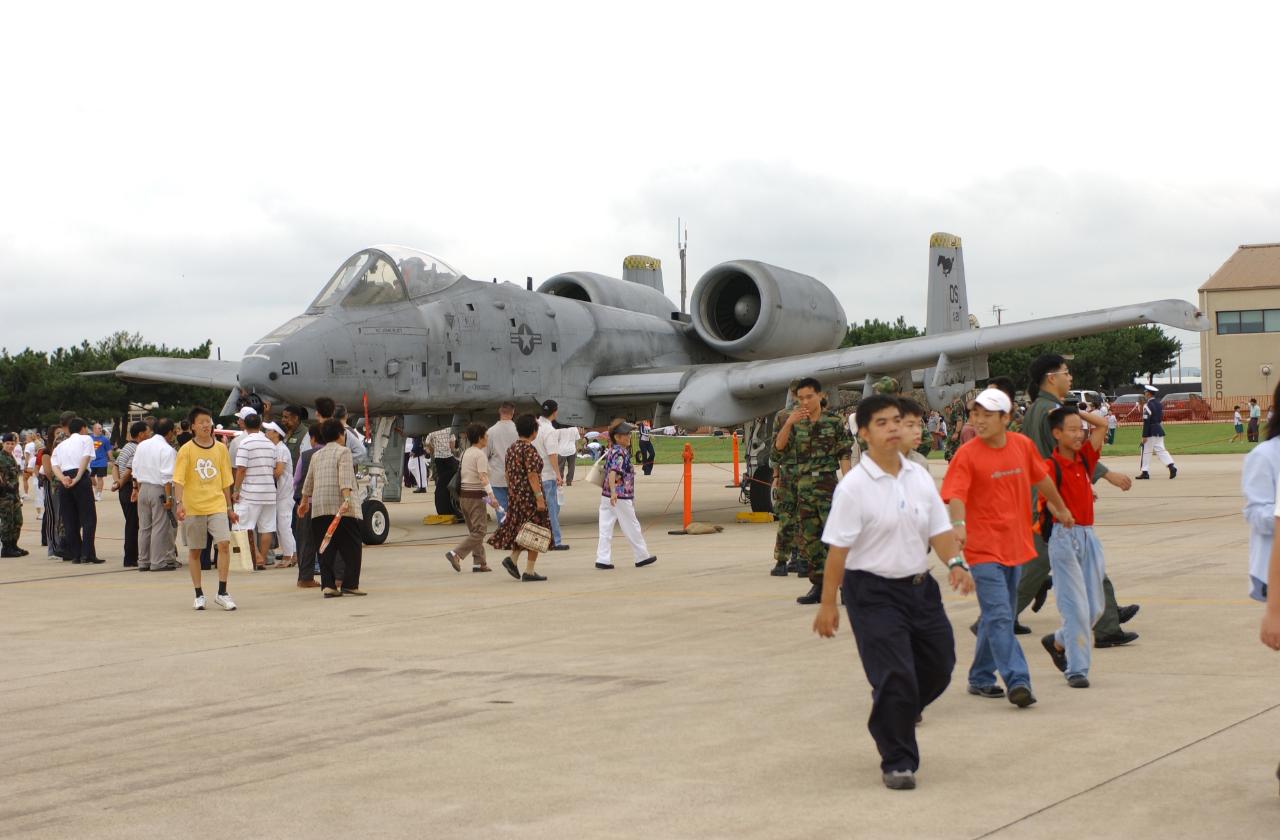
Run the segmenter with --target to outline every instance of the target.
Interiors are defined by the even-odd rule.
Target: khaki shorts
[[[228,542],[230,538],[230,531],[226,512],[212,515],[187,515],[182,523],[183,540],[189,549],[202,550],[206,544],[206,535],[211,535],[215,544]]]

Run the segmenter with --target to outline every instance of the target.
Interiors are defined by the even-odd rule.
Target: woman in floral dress
[[[524,575],[519,572],[517,563],[520,552],[528,550],[516,545],[516,537],[525,523],[530,522],[549,529],[550,523],[541,483],[542,459],[532,444],[538,433],[537,421],[532,415],[526,414],[516,418],[515,423],[519,439],[508,449],[505,460],[509,499],[505,521],[487,542],[493,547],[512,552],[501,563],[512,577],[526,582],[545,581],[546,577],[535,573],[534,569],[538,552],[529,550]]]

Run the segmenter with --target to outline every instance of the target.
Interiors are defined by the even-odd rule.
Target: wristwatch
[[[958,567],[965,571],[970,571],[970,568],[962,556],[957,556],[946,562],[948,569],[953,569]]]

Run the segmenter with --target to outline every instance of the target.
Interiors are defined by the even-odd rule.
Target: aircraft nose
[[[241,362],[239,376],[240,387],[260,394],[273,392],[274,380],[279,376],[275,371],[269,349],[259,345],[248,348]]]

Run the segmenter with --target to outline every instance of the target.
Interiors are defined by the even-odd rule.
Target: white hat
[[[251,406],[244,406],[237,411],[236,416],[242,420],[251,415],[256,415],[257,411]]]
[[[975,399],[975,403],[991,411],[995,411],[1007,413],[1011,411],[1011,403],[1008,396],[1001,390],[997,388],[992,387],[980,392]]]
[[[1153,393],[1158,393],[1159,389],[1153,385],[1148,384],[1143,386],[1146,392]]]
[[[282,437],[284,437],[285,433],[281,427],[274,422],[267,422],[261,427],[265,431],[272,431],[278,434]]]

